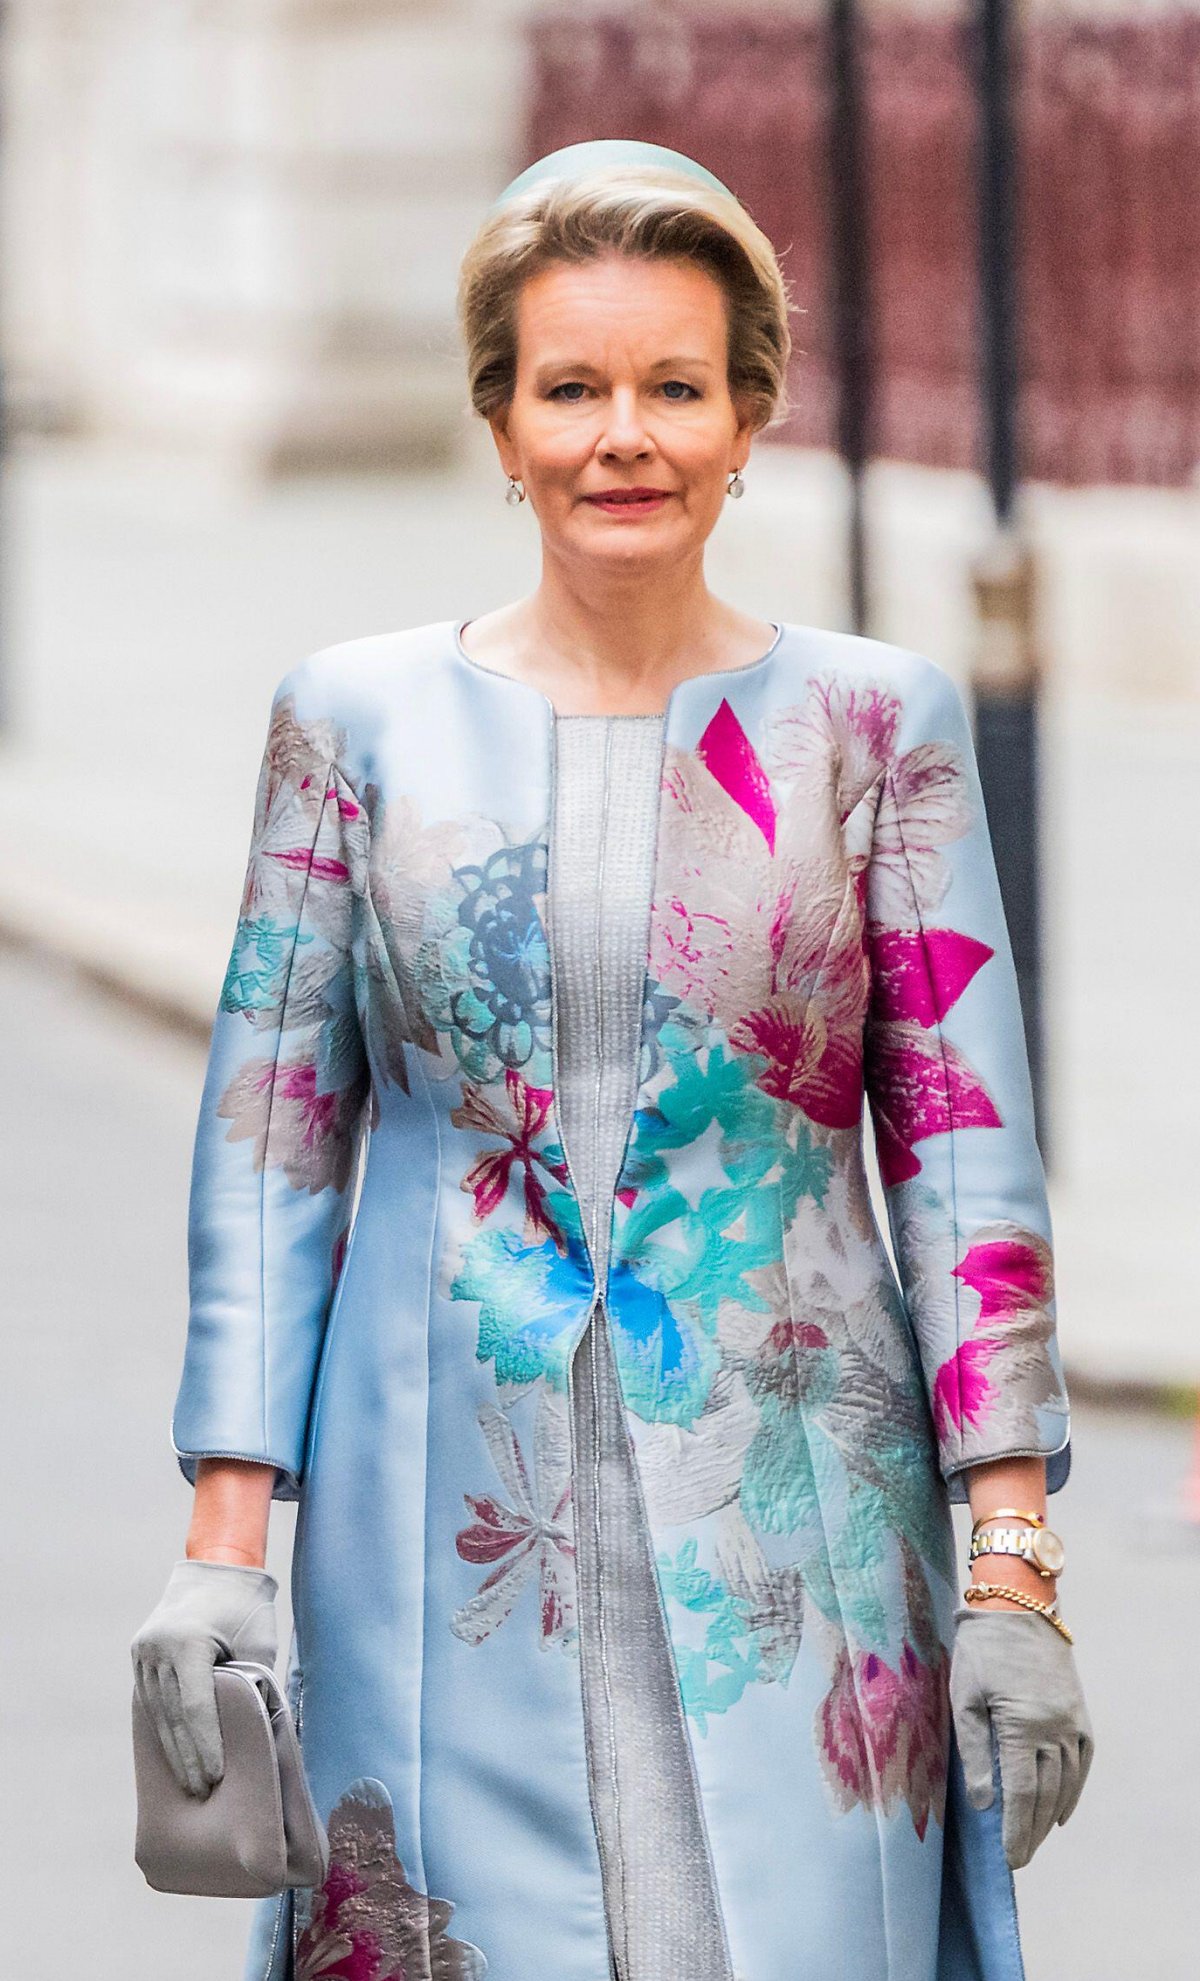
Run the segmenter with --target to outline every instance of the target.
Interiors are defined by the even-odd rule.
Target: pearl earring
[[[727,494],[734,499],[739,499],[745,494],[745,484],[741,470],[737,469],[733,473],[727,489]]]
[[[506,496],[507,503],[514,506],[525,500],[526,492],[522,482],[519,478],[509,475]]]

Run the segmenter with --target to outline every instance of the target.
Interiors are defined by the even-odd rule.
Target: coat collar
[[[665,709],[664,736],[669,743],[679,740],[678,732],[687,726],[684,711],[698,703],[714,706],[744,677],[748,680],[770,673],[784,639],[785,623],[773,621],[775,635],[768,649],[753,662],[732,668],[715,670],[684,677],[669,693]],[[470,619],[464,618],[451,622],[451,638],[456,661],[469,670],[506,684],[516,697],[532,698],[551,720],[556,713],[554,702],[542,690],[487,665],[465,651],[461,635]]]

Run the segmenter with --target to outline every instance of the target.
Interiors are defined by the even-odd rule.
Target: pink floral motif
[[[744,736],[738,754],[741,777],[732,794],[696,753],[668,747],[664,768],[661,873],[670,876],[670,886],[652,904],[650,966],[662,990],[721,1022],[744,1009],[742,971],[752,942],[769,951],[767,932],[778,907],[780,883],[762,827],[739,802],[742,792],[757,788],[753,748]],[[723,755],[732,755],[732,742],[726,734]]]
[[[837,1804],[846,1811],[871,1798],[872,1778],[866,1731],[855,1685],[849,1649],[843,1644],[836,1658],[832,1683],[816,1715],[820,1751]]]
[[[852,1128],[861,1117],[861,1041],[853,1034],[832,1029],[816,995],[807,1000],[779,996],[732,1027],[729,1042],[742,1051],[763,1054],[768,1064],[757,1082],[766,1092],[799,1105],[813,1122],[832,1128]]]
[[[951,929],[936,927],[920,930],[877,928],[872,932],[870,949],[876,1015],[882,1021],[910,1019],[927,1028],[941,1020],[994,952],[989,945]]]
[[[777,974],[779,988],[772,998],[732,1024],[728,1035],[735,1049],[763,1054],[768,1064],[757,1080],[764,1091],[800,1106],[812,1121],[831,1128],[855,1127],[861,1116],[863,1085],[863,1024],[868,992],[868,970],[857,930],[816,931],[806,953],[798,939],[798,927],[793,925]]]
[[[924,1839],[930,1814],[943,1823],[949,1734],[948,1660],[939,1644],[927,1663],[905,1638],[896,1669],[875,1652],[852,1652],[844,1643],[837,1653],[831,1687],[817,1711],[818,1746],[837,1806],[846,1811],[861,1803],[890,1814],[900,1799],[908,1804],[918,1837]]]
[[[867,910],[872,989],[865,1067],[882,1178],[886,1188],[915,1178],[922,1168],[914,1146],[919,1140],[957,1128],[1001,1126],[1001,1117],[981,1078],[940,1030],[941,1021],[994,953],[989,945],[947,926],[932,926],[930,920],[946,894],[951,877],[941,849],[970,830],[973,814],[961,756],[955,746],[938,741],[919,744],[889,763],[875,816]]]
[[[450,1113],[454,1126],[499,1138],[506,1146],[496,1150],[486,1150],[465,1173],[461,1187],[473,1196],[476,1219],[483,1221],[498,1208],[505,1197],[514,1166],[520,1167],[525,1209],[525,1242],[536,1243],[551,1236],[562,1254],[567,1251],[566,1239],[547,1210],[547,1193],[539,1171],[547,1173],[564,1186],[568,1177],[564,1159],[549,1161],[536,1145],[544,1130],[553,1101],[552,1091],[525,1083],[516,1069],[508,1068],[503,1075],[507,1113],[499,1106],[495,1090],[464,1080],[462,1101]]]
[[[672,874],[672,892],[654,903],[650,964],[663,988],[703,1011],[720,1027],[735,1050],[759,1056],[765,1063],[756,1080],[765,1092],[803,1107],[821,1126],[850,1127],[861,1118],[862,1032],[869,983],[862,943],[862,872],[867,852],[831,813],[813,816],[808,785],[789,790],[781,803],[772,792],[761,761],[731,710],[723,704],[696,753],[674,752],[665,779],[663,867]]]
[[[978,1297],[979,1312],[971,1331],[936,1372],[932,1409],[940,1438],[950,1440],[1010,1407],[1006,1400],[1019,1397],[1024,1411],[1056,1394],[1057,1382],[1045,1350],[1053,1330],[1052,1306],[1054,1291],[1052,1251],[1045,1238],[1027,1228],[1006,1219],[980,1228],[954,1270],[955,1277]]]
[[[980,1319],[985,1322],[1009,1317],[1030,1306],[1046,1306],[1052,1296],[1052,1261],[1049,1246],[1037,1235],[1018,1226],[988,1227],[989,1236],[979,1233],[955,1270],[956,1276],[978,1293],[980,1300]]]
[[[763,756],[775,777],[812,791],[835,790],[839,822],[844,822],[893,756],[901,703],[895,695],[875,685],[854,683],[835,673],[813,677],[804,700],[778,712],[768,727]]]
[[[973,1337],[964,1342],[938,1369],[933,1388],[933,1412],[939,1436],[944,1439],[954,1433],[961,1434],[968,1425],[977,1426],[987,1413],[992,1395],[992,1386],[986,1374],[986,1367],[997,1351],[999,1344],[993,1339]]]
[[[961,756],[952,744],[934,740],[914,746],[895,760],[885,777],[875,817],[870,909],[872,921],[894,927],[916,927],[932,921],[948,890],[952,876],[941,849],[970,831],[973,814]]]
[[[250,851],[244,880],[240,917],[248,922],[269,914],[284,919],[295,912],[299,892],[309,878],[344,886],[350,872],[342,859],[318,849],[324,818],[331,818],[332,844],[337,844],[340,793],[333,767],[339,741],[337,733],[328,723],[301,724],[296,717],[293,698],[287,695],[275,707],[261,768]]]
[[[652,959],[654,975],[664,990],[682,1001],[711,1007],[714,1000],[709,988],[725,970],[732,971],[736,942],[735,933],[728,920],[690,906],[676,892],[655,904]]]
[[[963,1054],[940,1033],[906,1020],[873,1024],[868,1037],[866,1067],[882,1182],[887,1188],[916,1176],[922,1167],[913,1147],[917,1141],[956,1128],[1001,1126],[1001,1118],[986,1088]]]
[[[383,1782],[362,1776],[340,1798],[328,1819],[329,1869],[321,1886],[313,1893],[308,1917],[296,1945],[295,1981],[435,1981],[482,1981],[488,1964],[478,1946],[449,1937],[447,1928],[455,1907],[448,1901],[419,1892],[408,1880],[396,1848],[394,1808]]]
[[[474,1647],[505,1620],[527,1583],[536,1575],[538,1582],[539,1641],[542,1648],[575,1637],[574,1542],[569,1435],[561,1403],[543,1386],[540,1393],[535,1433],[535,1483],[531,1481],[515,1432],[504,1411],[488,1403],[479,1408],[478,1420],[510,1503],[490,1494],[463,1495],[474,1520],[456,1535],[456,1548],[462,1559],[477,1564],[495,1564],[473,1597],[456,1612],[450,1623],[455,1634]]]
[[[718,783],[745,814],[759,827],[769,850],[775,851],[776,810],[768,778],[745,732],[727,700],[723,698],[696,745],[696,754],[708,767]]]
[[[961,756],[949,743],[927,742],[896,755],[901,705],[896,695],[831,674],[813,678],[803,699],[768,722],[761,758],[725,701],[693,754],[675,753],[665,781],[664,856],[675,886],[653,909],[651,965],[665,989],[706,1011],[736,1050],[763,1059],[757,1084],[826,1129],[853,1129],[861,1118],[864,1077],[871,1091],[884,1183],[890,1187],[920,1173],[916,1142],[954,1127],[999,1125],[999,1114],[979,1075],[935,1027],[993,953],[988,945],[949,927],[925,925],[950,883],[942,848],[970,828],[972,815]],[[875,785],[880,785],[875,812],[855,812]],[[871,1053],[864,1070],[864,1029]],[[783,788],[773,792],[767,766]]]
[[[269,1166],[282,1168],[293,1188],[315,1194],[329,1187],[343,1191],[350,1181],[355,1145],[354,1129],[366,1090],[365,1071],[347,1086],[319,1093],[315,1058],[306,1056],[290,1060],[256,1059],[245,1062],[227,1085],[215,1112],[233,1123],[227,1135],[230,1141],[253,1139],[255,1170]]]

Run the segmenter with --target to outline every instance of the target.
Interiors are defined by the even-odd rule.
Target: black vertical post
[[[838,449],[848,471],[850,494],[848,553],[849,599],[852,629],[860,634],[869,630],[870,606],[864,511],[864,479],[871,452],[873,367],[872,360],[864,112],[859,17],[855,0],[830,0],[829,23],[830,152],[833,364],[837,394],[836,423]]]
[[[973,0],[973,56],[978,108],[978,182],[981,387],[985,460],[995,517],[994,540],[974,568],[979,638],[973,666],[975,737],[982,782],[1020,990],[1039,1141],[1047,1157],[1049,1132],[1045,1090],[1041,984],[1038,729],[1038,682],[1033,562],[1014,515],[1020,478],[1016,192],[1018,163],[1014,123],[1014,70],[1010,0]]]
[[[1016,341],[1015,258],[1015,179],[1016,159],[1011,102],[1013,81],[1010,45],[1009,0],[978,0],[979,196],[979,231],[982,383],[987,470],[998,524],[1007,525],[1012,517],[1017,477],[1017,414],[1018,376]]]

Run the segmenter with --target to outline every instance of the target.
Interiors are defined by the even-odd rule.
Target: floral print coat
[[[636,1103],[614,1199],[605,1298],[734,1973],[747,1981],[1020,1981],[1021,1955],[999,1815],[965,1803],[946,1681],[958,1580],[948,1508],[971,1464],[1010,1453],[1046,1454],[1052,1490],[1067,1476],[1068,1412],[1055,1336],[1051,1236],[1013,968],[965,709],[949,676],[927,658],[885,643],[785,623],[757,663],[680,682],[667,713]],[[545,928],[555,728],[548,698],[466,655],[456,621],[336,645],[296,665],[274,694],[237,930],[216,1016],[196,1135],[189,1227],[190,1323],[171,1439],[189,1480],[202,1453],[273,1463],[276,1498],[298,1498],[289,1686],[332,1855],[326,1884],[258,1906],[246,1981],[608,1981],[607,1934],[588,1788],[575,1614],[568,1369],[597,1292],[555,1114],[552,957]],[[870,1110],[898,1276],[873,1215],[862,1149]]]

